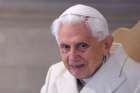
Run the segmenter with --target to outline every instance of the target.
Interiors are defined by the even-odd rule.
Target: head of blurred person
[[[54,21],[52,25],[52,33],[55,37],[57,41],[60,52],[60,54],[66,68],[70,73],[78,79],[85,79],[89,78],[95,74],[98,69],[99,69],[109,56],[109,52],[112,45],[113,39],[111,35],[109,34],[107,21],[106,20],[102,14],[97,10],[96,9],[89,6],[83,5],[79,4],[81,5],[76,5],[71,7],[66,10],[55,20]]]

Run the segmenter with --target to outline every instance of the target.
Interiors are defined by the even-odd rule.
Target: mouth
[[[84,64],[78,64],[74,65],[71,65],[71,68],[74,69],[80,69],[84,67],[86,65]]]
[[[73,64],[69,66],[69,70],[75,77],[80,78],[82,77],[80,76],[83,76],[86,69],[86,64]]]

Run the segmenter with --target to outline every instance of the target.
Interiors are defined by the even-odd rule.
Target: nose
[[[78,52],[76,49],[72,48],[70,51],[68,57],[69,55],[69,60],[72,61],[77,61],[78,59],[78,55],[79,57]]]

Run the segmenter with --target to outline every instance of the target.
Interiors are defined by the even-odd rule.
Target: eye
[[[86,49],[90,46],[86,43],[84,42],[83,42],[82,42],[77,45],[78,49],[83,49],[81,50]]]
[[[70,46],[66,44],[61,44],[60,47],[61,51],[64,53],[68,52],[70,50]]]

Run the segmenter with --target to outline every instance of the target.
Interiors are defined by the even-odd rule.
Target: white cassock
[[[136,62],[135,62],[130,58],[127,55],[124,51],[121,45],[120,44],[114,47],[113,51],[107,61],[94,75],[83,88],[80,92],[78,90],[76,80],[74,76],[70,73],[68,71],[64,66],[63,62],[60,62],[50,67],[47,75],[45,83],[42,88],[41,91],[41,93],[140,93],[140,64]]]

